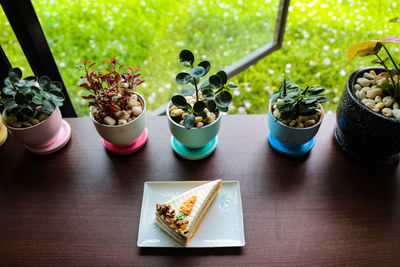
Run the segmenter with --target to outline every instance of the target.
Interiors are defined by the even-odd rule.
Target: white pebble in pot
[[[358,78],[357,81],[358,84],[364,87],[366,87],[371,86],[369,85],[373,82],[372,81],[365,78]]]

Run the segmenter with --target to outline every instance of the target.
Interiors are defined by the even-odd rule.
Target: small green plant
[[[233,89],[238,88],[238,85],[233,82],[228,82],[227,74],[223,71],[220,71],[213,75],[209,76],[207,80],[200,85],[200,79],[205,76],[209,72],[211,65],[209,61],[203,61],[194,67],[195,58],[192,52],[188,50],[182,50],[179,55],[180,63],[186,67],[190,68],[189,72],[180,72],[176,77],[176,83],[183,85],[192,84],[181,89],[181,95],[174,95],[171,100],[174,105],[189,114],[183,118],[184,127],[188,129],[192,128],[195,124],[195,117],[200,116],[204,119],[208,118],[207,117],[206,107],[209,112],[217,114],[218,111],[227,112],[229,105],[232,101],[232,96],[228,89]],[[194,95],[196,101],[192,106],[184,96],[191,96]]]
[[[318,104],[325,102],[329,100],[326,96],[322,94],[326,89],[319,85],[306,86],[306,88],[303,88],[296,84],[291,82],[289,78],[286,74],[283,81],[280,86],[279,90],[275,92],[271,95],[271,103],[276,101],[276,105],[280,115],[275,118],[281,121],[288,120],[294,120],[300,116],[309,116],[314,114],[319,111]]]
[[[112,57],[107,61],[103,61],[108,63],[110,67],[94,69],[93,66],[97,64],[88,60],[82,60],[82,65],[76,66],[75,68],[85,70],[85,75],[79,78],[83,81],[79,86],[89,92],[89,95],[82,96],[82,98],[89,101],[89,106],[95,107],[97,111],[95,117],[98,122],[103,123],[104,118],[108,116],[118,119],[117,113],[122,110],[126,111],[131,109],[131,96],[135,94],[134,92],[137,86],[146,81],[138,78],[140,75],[139,68],[128,67],[127,70],[124,69],[125,65],[118,63],[116,57]]]
[[[7,111],[7,115],[11,115],[16,116],[19,121],[21,121],[36,117],[40,111],[48,115],[51,115],[57,106],[62,106],[65,99],[65,97],[61,91],[62,89],[62,83],[55,81],[51,81],[49,77],[45,76],[39,78],[34,76],[30,76],[22,79],[22,71],[18,68],[13,68],[8,72],[8,76],[4,81],[5,86],[2,90],[3,96],[0,101],[0,105],[4,106],[5,110]]]

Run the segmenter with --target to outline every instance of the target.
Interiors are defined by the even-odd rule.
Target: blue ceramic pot
[[[364,73],[374,69],[377,74],[384,71],[384,68],[378,67],[366,67],[358,70],[352,73],[348,78],[336,111],[336,124],[334,132],[335,139],[341,148],[349,155],[354,158],[367,164],[382,165],[398,162],[400,155],[400,120],[393,118],[388,118],[381,114],[375,112],[367,107],[356,97],[354,88],[357,78],[362,77]]]
[[[171,117],[169,113],[169,108],[171,104],[170,103],[167,107],[166,113],[168,118],[168,122],[171,134],[181,143],[188,148],[193,149],[199,149],[203,147],[212,141],[217,135],[219,131],[220,127],[222,114],[220,113],[217,118],[216,121],[211,124],[201,128],[197,128],[187,129],[174,121]]]
[[[314,126],[305,128],[296,128],[288,126],[275,119],[272,113],[272,108],[273,104],[270,103],[268,115],[268,125],[270,133],[281,143],[289,147],[293,147],[300,146],[310,141],[317,133],[319,129],[322,122],[324,116],[324,112],[322,107],[323,106],[319,105],[321,113],[320,119]]]

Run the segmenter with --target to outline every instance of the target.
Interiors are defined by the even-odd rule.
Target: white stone
[[[382,102],[382,98],[379,94],[378,96],[376,96],[374,100],[375,100],[376,103]]]
[[[372,82],[372,81],[365,78],[358,78],[357,81],[358,84],[364,87],[370,86]]]
[[[204,126],[204,123],[200,121],[201,122],[197,122],[196,125],[197,128],[200,128]]]
[[[375,99],[375,97],[381,94],[382,94],[382,89],[378,88],[379,89],[372,89],[367,91],[367,98],[371,99]]]
[[[394,101],[395,102],[393,97],[389,96],[387,96],[383,98],[382,101],[384,103],[385,107],[389,107],[393,105]]]
[[[289,124],[290,127],[294,127],[296,124],[297,123],[296,120],[291,120]]]
[[[356,85],[354,86],[355,90],[358,90],[356,91],[361,90],[362,87],[358,84],[354,84]]]
[[[399,102],[398,104],[397,102],[393,104],[393,109],[396,110],[400,109]]]
[[[366,98],[366,94],[365,89],[364,91],[363,89],[359,91],[359,99],[361,99],[362,100]]]
[[[176,117],[181,115],[185,112],[181,109],[175,109],[171,111],[170,114],[171,116]]]
[[[296,127],[299,128],[304,128],[304,124],[302,123],[297,123]]]
[[[393,113],[392,109],[388,108],[384,108],[383,110],[382,108],[382,114],[388,117],[392,117]]]
[[[109,116],[106,116],[104,119],[104,123],[106,123],[108,125],[114,125],[116,124],[116,120]]]
[[[315,125],[316,123],[316,121],[314,120],[308,120],[304,122],[305,127],[309,127]]]
[[[142,108],[140,106],[136,106],[132,108],[132,112],[134,116],[139,116],[142,112]],[[176,111],[177,110],[173,110],[172,112]],[[183,112],[181,109],[182,113],[183,113]]]
[[[27,121],[23,121],[22,124],[24,127],[30,127],[33,125]]]
[[[378,102],[375,106],[374,108],[379,110],[378,111],[383,108],[384,108],[384,104],[382,102]]]
[[[397,118],[395,119],[400,119],[400,109],[394,109],[396,110],[392,110],[392,113],[393,117]]]
[[[127,124],[127,120],[121,119],[119,120],[118,121],[118,125],[123,125]]]
[[[203,119],[201,116],[197,116],[196,118],[195,116],[195,123],[201,122]]]
[[[216,115],[214,113],[210,113],[206,120],[207,123],[209,124],[213,123],[216,119]]]
[[[28,120],[30,124],[31,123],[33,125],[35,125],[39,123],[40,121],[37,119],[33,118],[29,118]]]
[[[369,80],[374,80],[375,78],[375,76],[369,73],[365,72],[363,76],[365,78]]]
[[[22,127],[22,123],[20,121],[16,121],[12,123],[11,126],[15,128],[21,128]]]
[[[42,114],[39,114],[38,119],[39,121],[43,121],[48,118],[48,115],[44,113],[40,113]]]

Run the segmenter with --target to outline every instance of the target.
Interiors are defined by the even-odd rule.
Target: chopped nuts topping
[[[176,230],[178,232],[186,235],[189,231],[187,228],[189,221],[186,219],[178,219],[175,214],[175,210],[171,210],[171,206],[166,204],[160,205],[161,204],[156,204],[156,209],[161,218],[172,228]]]

